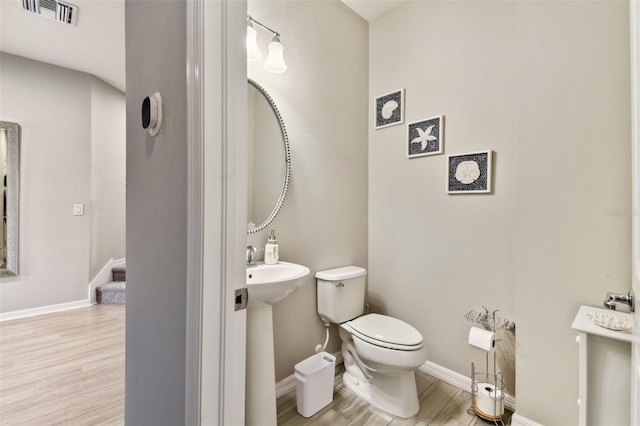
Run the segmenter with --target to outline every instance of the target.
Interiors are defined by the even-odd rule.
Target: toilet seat
[[[414,351],[423,348],[423,339],[421,334],[413,327],[405,322],[393,317],[377,314],[369,314],[344,323],[343,325],[353,336],[374,345],[396,350],[407,351]]]

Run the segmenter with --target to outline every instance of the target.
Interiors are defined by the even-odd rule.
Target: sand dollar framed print
[[[448,166],[447,175],[447,192],[450,194],[475,193],[491,193],[492,189],[492,151],[484,151],[475,153],[453,155],[447,156],[447,162]]]

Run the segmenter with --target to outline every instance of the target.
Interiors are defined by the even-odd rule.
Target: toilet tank
[[[355,266],[347,266],[339,268],[321,271],[316,272],[317,286],[317,293],[318,313],[324,322],[342,323],[357,317],[362,314],[364,309],[365,283],[366,269]]]

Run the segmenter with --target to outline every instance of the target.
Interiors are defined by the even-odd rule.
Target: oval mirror
[[[290,178],[290,153],[288,139],[282,116],[270,95],[258,84],[254,80],[248,79],[248,127],[247,131],[248,145],[248,221],[247,234],[255,233],[267,227],[277,215],[284,201]]]

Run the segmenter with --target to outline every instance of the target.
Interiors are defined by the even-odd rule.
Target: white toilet
[[[366,269],[354,266],[316,272],[318,312],[325,323],[338,323],[342,343],[342,351],[346,371],[343,375],[343,382],[349,389],[374,406],[398,417],[406,418],[414,415],[419,411],[419,406],[414,371],[428,359],[422,335],[412,326],[396,318],[378,314],[370,314],[361,316],[364,310],[365,284]]]

